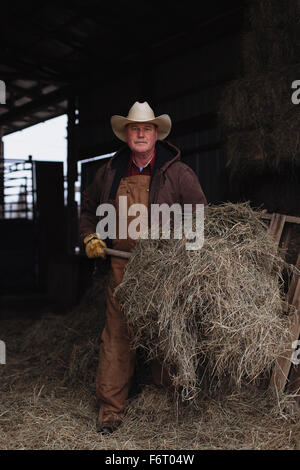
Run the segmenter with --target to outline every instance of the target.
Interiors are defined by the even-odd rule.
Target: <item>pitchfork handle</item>
[[[129,259],[132,255],[132,253],[108,248],[104,248],[104,252],[109,255],[122,258]]]

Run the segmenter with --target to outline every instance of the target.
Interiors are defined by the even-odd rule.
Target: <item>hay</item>
[[[240,44],[241,48],[240,52],[243,68],[240,78],[233,81],[225,87],[220,101],[219,114],[219,123],[227,143],[228,165],[232,173],[245,172],[254,165],[258,155],[260,159],[259,170],[263,167],[267,169],[271,167],[280,170],[281,163],[288,162],[291,166],[300,164],[300,148],[297,130],[300,123],[298,108],[292,102],[292,84],[298,77],[300,72],[299,57],[300,6],[298,0],[291,0],[284,2],[269,0],[250,0],[247,4]],[[244,136],[249,146],[242,141]]]
[[[227,162],[227,166],[230,166],[232,174],[237,172],[244,174],[246,170],[256,169],[257,174],[262,169],[277,169],[288,163],[292,168],[300,164],[300,142],[299,131],[300,119],[298,109],[295,107],[281,119],[266,130],[262,128],[250,131],[246,131],[234,132],[229,134],[226,142]]]
[[[299,129],[300,121],[299,112],[294,104],[294,108],[281,119],[266,136],[265,141],[265,146],[266,160],[269,162],[273,162],[273,166],[278,167],[280,164],[288,161],[292,167],[300,164],[300,144]]]
[[[275,256],[273,239],[269,236],[264,225],[248,204],[227,204],[206,207],[204,247],[199,251],[186,251],[185,240],[141,240],[137,246],[126,270],[122,284],[116,290],[116,295],[124,310],[133,338],[133,347],[145,349],[149,359],[157,357],[171,367],[174,384],[182,387],[182,398],[193,400],[207,384],[203,382],[203,375],[207,381],[210,389],[224,386],[226,382],[230,390],[240,389],[245,383],[256,383],[269,375],[275,358],[289,341],[287,318],[283,313],[283,297],[281,277],[282,259]],[[205,369],[199,373],[200,364],[205,364]]]
[[[267,28],[271,28],[277,30],[288,30],[294,23],[299,23],[300,11],[300,6],[298,0],[289,0],[286,2],[282,2],[279,0],[249,0],[248,3],[249,7],[248,12],[250,26],[258,31],[263,31]]]
[[[44,382],[45,386],[41,382],[25,389],[0,395],[0,450],[144,450],[160,450],[167,449],[190,450],[220,449],[233,450],[253,449],[260,450],[280,449],[291,450],[299,447],[299,414],[278,413],[278,404],[260,395],[233,396],[218,400],[203,396],[199,403],[199,411],[181,404],[177,408],[170,394],[165,391],[147,386],[140,395],[131,401],[122,426],[114,435],[105,437],[95,432],[95,418],[97,410],[92,396],[85,389],[79,388],[70,391],[60,388],[58,383],[55,391]]]
[[[93,386],[97,364],[101,333],[105,322],[105,299],[103,295],[103,289],[97,282],[92,284],[79,306],[65,315],[60,315],[49,312],[44,314],[41,318],[35,321],[27,320],[27,328],[20,331],[20,337],[15,335],[11,336],[8,329],[8,339],[2,334],[2,339],[7,342],[7,351],[8,359],[12,353],[20,360],[30,364],[32,378],[41,376],[41,364],[47,372],[45,376],[50,377],[59,376],[63,383],[71,384],[75,383]],[[15,321],[8,322],[11,328],[15,328]],[[19,377],[17,373],[14,379],[18,380]]]
[[[180,450],[213,449],[293,449],[299,447],[299,412],[285,405],[294,403],[293,395],[284,395],[273,398],[255,389],[242,393],[213,397],[204,393],[198,397],[198,409],[178,400],[166,390],[147,385],[138,396],[132,397],[122,426],[114,435],[105,437],[95,432],[95,424],[98,408],[95,397],[95,380],[99,341],[104,319],[105,302],[104,293],[96,283],[88,291],[76,309],[64,315],[55,315],[50,312],[39,320],[21,319],[0,320],[0,336],[7,344],[7,365],[0,365],[0,450],[26,449],[67,450],[149,450],[176,449]]]
[[[297,37],[300,33],[292,26],[288,31],[279,30],[265,29],[262,31],[253,30],[242,34],[241,39],[241,54],[243,62],[243,70],[246,75],[254,78],[264,72],[270,72],[275,71],[285,66],[290,66],[299,62],[299,44]]]
[[[253,78],[244,78],[231,82],[224,90],[220,104],[219,123],[226,142],[226,150],[228,158],[227,164],[235,171],[248,162],[249,167],[256,165],[257,158],[264,167],[280,168],[281,163],[287,162],[292,165],[300,165],[300,146],[299,133],[300,117],[297,105],[293,104],[291,98],[292,93],[291,84],[300,73],[300,69],[297,65],[289,70],[285,69]]]
[[[224,90],[220,104],[220,124],[223,130],[229,133],[241,129],[265,127],[278,125],[283,119],[287,115],[294,112],[293,118],[299,123],[299,119],[296,112],[296,107],[291,100],[292,93],[291,84],[299,75],[300,71],[300,66],[296,65],[290,68],[282,67],[274,72],[259,74],[254,77],[247,76],[233,81],[228,84]]]

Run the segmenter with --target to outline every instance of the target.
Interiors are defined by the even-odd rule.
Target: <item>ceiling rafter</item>
[[[184,14],[181,7],[173,11],[168,0],[161,5],[161,15],[157,15],[153,0],[147,11],[148,16],[135,7],[141,3],[134,0],[128,4],[125,0],[122,7],[117,11],[114,2],[102,4],[89,4],[79,0],[72,6],[69,19],[67,10],[61,7],[62,15],[60,22],[50,13],[56,11],[59,20],[59,8],[47,2],[41,4],[28,0],[29,5],[23,6],[19,13],[14,12],[12,6],[3,7],[2,16],[7,15],[3,30],[7,40],[0,52],[0,63],[12,69],[1,72],[0,64],[0,79],[7,81],[7,89],[12,95],[9,111],[0,114],[0,125],[10,126],[15,121],[25,121],[21,128],[28,127],[24,117],[29,116],[30,122],[34,122],[34,113],[42,110],[46,112],[50,105],[54,106],[53,113],[61,114],[65,112],[64,106],[60,106],[59,102],[75,94],[84,92],[86,88],[100,86],[114,79],[122,71],[123,76],[130,73],[136,61],[145,63],[145,53],[152,67],[174,56],[178,56],[215,38],[233,31],[240,21],[239,5],[233,10],[228,9],[229,0],[223,8],[210,8],[211,2],[200,16]],[[28,88],[12,81],[22,79],[36,81],[38,85]],[[48,84],[58,85],[59,89],[44,95],[40,89]],[[16,107],[14,101],[23,97],[31,98],[32,102]],[[95,74],[95,66],[100,63],[104,74]],[[147,29],[146,19],[151,22],[151,29]],[[47,17],[47,4],[51,7]],[[112,35],[105,33],[112,28]],[[21,42],[24,36],[29,40]]]

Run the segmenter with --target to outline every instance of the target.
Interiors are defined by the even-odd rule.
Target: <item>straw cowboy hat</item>
[[[127,117],[117,115],[111,116],[111,123],[112,129],[115,135],[122,141],[126,142],[126,133],[125,129],[126,125],[132,123],[136,123],[149,122],[156,125],[158,129],[158,139],[162,140],[166,138],[170,132],[171,128],[171,120],[169,115],[165,114],[155,117],[154,113],[152,109],[147,102],[139,103],[141,102],[135,102],[133,106],[130,109]]]

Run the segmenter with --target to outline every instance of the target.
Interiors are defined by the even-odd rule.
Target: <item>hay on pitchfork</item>
[[[170,368],[174,384],[181,387],[183,399],[194,399],[202,388],[216,390],[224,384],[231,390],[238,390],[248,383],[258,385],[262,379],[268,378],[275,359],[289,341],[288,320],[283,308],[282,261],[275,253],[273,241],[260,218],[250,207],[248,203],[238,204],[227,203],[219,206],[208,206],[205,211],[204,244],[200,251],[185,250],[185,240],[141,240],[137,245],[125,272],[123,281],[114,292],[122,306],[131,330],[133,348],[145,350],[148,359],[158,358]]]

